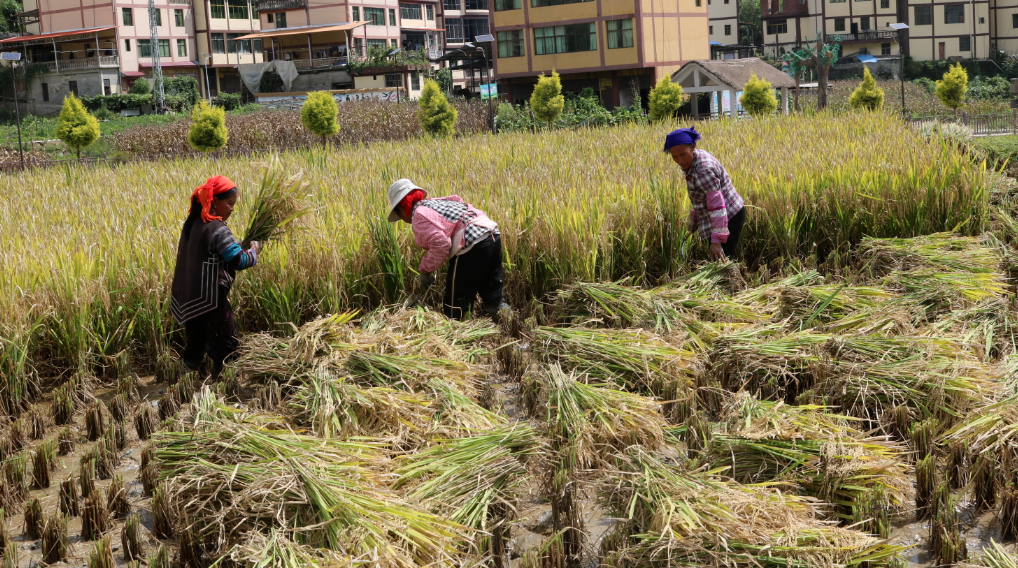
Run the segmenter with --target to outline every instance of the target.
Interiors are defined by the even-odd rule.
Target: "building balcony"
[[[252,3],[255,10],[260,11],[279,11],[303,9],[307,6],[307,0],[254,0]]]
[[[50,72],[54,72],[68,70],[75,70],[95,68],[119,68],[119,57],[115,55],[111,56],[101,56],[78,59],[73,59],[44,62]]]
[[[885,31],[864,31],[856,33],[843,33],[835,32],[834,36],[840,36],[843,43],[887,41],[891,41],[897,38],[897,32],[893,30]]]

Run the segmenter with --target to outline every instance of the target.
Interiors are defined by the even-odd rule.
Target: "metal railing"
[[[108,67],[115,68],[119,67],[119,56],[100,56],[81,59],[74,59],[45,62],[50,72],[54,72],[58,70],[65,70],[95,68],[104,68]]]
[[[305,8],[307,4],[306,0],[254,0],[253,5],[255,9],[260,11],[275,10],[283,10],[300,9]]]
[[[964,112],[954,115],[914,117],[908,121],[914,126],[919,126],[923,124],[932,122],[961,124],[971,129],[974,136],[987,136],[1013,134],[1018,136],[1018,109],[1012,109],[1010,113],[974,114],[969,114]]]
[[[306,59],[295,59],[291,61],[297,69],[325,68],[344,65],[348,63],[349,58],[345,56],[339,57],[330,57]]]
[[[865,31],[854,33],[838,33],[834,34],[841,37],[842,42],[853,41],[866,41],[887,40],[891,40],[897,37],[897,32],[892,30],[885,31]]]

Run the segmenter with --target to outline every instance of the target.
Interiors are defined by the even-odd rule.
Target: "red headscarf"
[[[201,215],[203,222],[208,222],[211,220],[221,220],[220,216],[212,215],[210,211],[213,197],[236,188],[236,185],[230,179],[221,175],[217,175],[208,179],[205,184],[195,189],[192,195],[192,199],[197,199],[201,206]]]
[[[401,211],[405,211],[408,215],[412,213],[414,204],[424,199],[425,195],[424,190],[416,189],[409,193],[399,202],[398,207]]]

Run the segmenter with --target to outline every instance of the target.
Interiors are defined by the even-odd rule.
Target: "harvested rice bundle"
[[[1004,277],[1000,273],[966,272],[908,271],[910,272],[894,272],[884,279],[883,284],[887,289],[924,305],[927,309],[927,317],[931,318],[947,311],[969,308],[981,302],[990,300],[1005,294],[1008,290]]]
[[[873,566],[884,566],[900,552],[898,548],[859,532],[830,526],[819,518],[822,506],[806,498],[794,496],[764,485],[743,485],[717,478],[709,472],[688,470],[668,464],[642,449],[634,448],[619,458],[620,474],[604,483],[601,491],[602,499],[612,515],[628,520],[630,532],[638,543],[616,553],[623,566],[761,566],[830,567],[854,565],[867,560]]]
[[[309,426],[315,434],[324,438],[345,438],[351,436],[372,436],[387,439],[399,445],[406,444],[409,439],[414,437],[421,439],[427,432],[434,411],[429,408],[431,401],[419,395],[385,387],[360,388],[341,377],[337,377],[322,366],[304,378],[304,384],[297,389],[288,406],[299,424]]]
[[[566,371],[586,375],[597,381],[614,383],[628,390],[647,392],[672,400],[677,393],[690,387],[695,373],[696,358],[693,352],[677,348],[659,336],[642,330],[605,330],[541,327],[534,330],[535,350],[545,361],[557,363]]]
[[[304,544],[358,557],[364,555],[373,558],[377,567],[447,562],[467,536],[463,528],[448,520],[416,509],[385,490],[381,475],[373,470],[385,462],[375,444],[328,440],[261,428],[226,417],[218,417],[213,424],[200,425],[192,432],[161,432],[153,435],[155,454],[162,478],[167,481],[167,494],[184,519],[189,519],[193,530],[217,554],[224,554],[251,530],[292,529]]]
[[[229,557],[236,565],[251,568],[316,568],[320,566],[331,568],[351,568],[358,565],[357,561],[334,554],[327,550],[317,549],[296,543],[286,536],[286,531],[272,530],[268,536],[258,532],[250,532],[241,539],[241,543],[231,551]],[[157,568],[150,562],[151,568]]]
[[[832,339],[830,335],[804,332],[781,336],[781,327],[767,326],[734,332],[719,339],[709,357],[714,375],[719,379],[722,387],[733,391],[746,390],[766,399],[794,400],[799,393],[812,388],[818,377],[823,377],[828,371],[829,364],[821,347]]]
[[[870,270],[880,275],[884,275],[894,271],[931,270],[943,272],[990,273],[998,271],[999,258],[993,250],[984,244],[981,237],[965,237],[943,232],[912,238],[864,238],[856,248],[856,254],[861,261],[863,270]]]
[[[818,286],[824,284],[825,279],[817,270],[811,269],[788,276],[782,279],[746,290],[733,297],[734,302],[751,306],[765,313],[772,314],[778,310],[778,301],[781,291],[790,287],[797,287]]]
[[[745,392],[739,392],[726,405],[721,414],[721,419],[728,432],[750,439],[778,438],[791,440],[812,437],[840,438],[858,435],[857,430],[851,426],[859,420],[827,412],[828,407],[817,405],[787,405],[782,402],[775,402],[756,399]]]
[[[310,185],[309,181],[303,179],[303,172],[298,172],[287,177],[279,161],[278,156],[272,156],[263,174],[261,184],[252,202],[252,210],[244,236],[242,247],[248,249],[252,241],[264,242],[278,237],[288,231],[292,222],[312,212],[312,208],[302,201],[303,196],[299,195]]]
[[[284,384],[289,384],[294,378],[307,370],[308,365],[300,361],[291,355],[289,341],[268,333],[255,333],[245,335],[241,340],[235,365],[238,370],[253,380],[263,382],[274,380]]]
[[[371,345],[375,342],[374,338],[366,337],[356,333],[356,328],[351,323],[358,313],[357,311],[350,311],[339,314],[331,314],[309,321],[296,330],[288,345],[288,356],[293,357],[306,364],[317,363],[319,358],[328,356],[335,351],[347,352],[357,348]]]
[[[982,302],[968,309],[952,311],[929,326],[929,334],[942,336],[948,334],[955,336],[961,342],[977,347],[979,356],[985,360],[995,360],[1010,355],[1018,350],[1018,319],[1009,300],[1003,297],[997,297]]]
[[[399,386],[413,392],[424,387],[431,379],[440,378],[454,384],[463,392],[475,397],[484,373],[480,368],[458,361],[413,355],[384,354],[358,350],[350,353],[343,368],[353,380],[361,384],[372,386]]]
[[[434,401],[433,408],[434,414],[431,425],[431,434],[443,438],[454,438],[473,435],[498,429],[506,425],[508,419],[482,407],[457,389],[452,383],[439,379],[432,379],[426,387]]]
[[[397,478],[393,485],[394,490],[402,488],[408,499],[414,502],[423,502],[430,511],[461,525],[478,530],[490,530],[489,514],[496,505],[505,504],[511,506],[515,499],[513,493],[527,478],[527,472],[521,460],[538,453],[541,448],[537,432],[529,426],[514,426],[471,437],[443,441],[421,452],[401,457],[395,473]]]
[[[461,347],[469,351],[475,349],[481,343],[498,335],[499,331],[496,325],[489,319],[483,318],[461,321],[450,319],[435,311],[422,308],[405,308],[401,306],[381,307],[367,315],[361,323],[361,329],[368,334],[394,334],[410,340],[417,338],[432,338],[439,339],[450,345]]]
[[[544,392],[542,396],[549,432],[560,451],[567,452],[574,461],[574,468],[587,469],[607,464],[607,457],[630,446],[640,445],[651,451],[658,449],[664,438],[663,429],[668,425],[660,412],[662,406],[649,398],[600,386],[585,384],[566,374],[557,366],[552,366],[542,378]]]
[[[856,287],[825,285],[805,287],[788,287],[781,289],[778,295],[778,307],[776,318],[788,321],[789,326],[795,329],[806,329],[826,326],[857,312],[885,306],[895,297],[881,288],[869,287]]]
[[[705,263],[689,274],[677,278],[673,281],[673,285],[681,286],[689,290],[709,294],[719,299],[736,294],[747,288],[747,284],[742,275],[739,264],[726,259],[721,261]]]
[[[1002,456],[1018,447],[1018,397],[1012,397],[987,404],[966,414],[962,420],[942,435],[941,443],[966,442],[972,456]]]

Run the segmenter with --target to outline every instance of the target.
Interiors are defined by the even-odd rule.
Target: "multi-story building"
[[[795,46],[816,38],[821,31],[830,36],[841,35],[843,55],[870,54],[876,56],[898,56],[900,45],[904,45],[904,52],[917,61],[955,58],[988,58],[993,44],[999,49],[1018,48],[1018,3],[1013,0],[974,0],[961,2],[940,0],[761,0],[761,10],[764,29],[764,45],[776,56]],[[900,35],[890,26],[895,23],[906,23],[910,28]],[[991,2],[1003,4],[1014,3],[1015,7],[996,10],[991,7]],[[998,20],[991,26],[991,15]]]
[[[564,90],[576,92],[588,87],[600,94],[601,102],[608,108],[630,104],[635,90],[645,101],[650,88],[660,78],[669,76],[687,61],[710,58],[707,8],[706,0],[587,0],[578,2],[567,0],[495,0],[493,17],[496,40],[495,57],[495,73],[500,82],[500,90],[511,100],[518,102],[528,99],[540,73],[550,73],[553,69],[560,74]]]
[[[0,48],[22,51],[27,62],[46,64],[50,71],[26,87],[26,94],[37,112],[49,112],[57,109],[67,92],[89,95],[111,94],[125,91],[137,79],[152,76],[152,56],[157,48],[163,75],[167,77],[190,75],[205,87],[199,67],[207,65],[212,91],[240,92],[241,88],[235,65],[261,61],[261,45],[233,39],[258,29],[258,20],[247,0],[200,0],[194,3],[177,0],[155,0],[157,45],[152,44],[148,3],[134,0],[114,0],[105,3],[94,0],[84,0],[73,5],[65,0],[25,0],[22,18],[26,35],[4,39]]]
[[[710,42],[714,44],[727,45],[735,45],[739,43],[739,23],[738,19],[739,9],[739,0],[707,0],[707,10],[709,18],[709,25],[708,30]],[[755,0],[742,0],[746,2]]]

